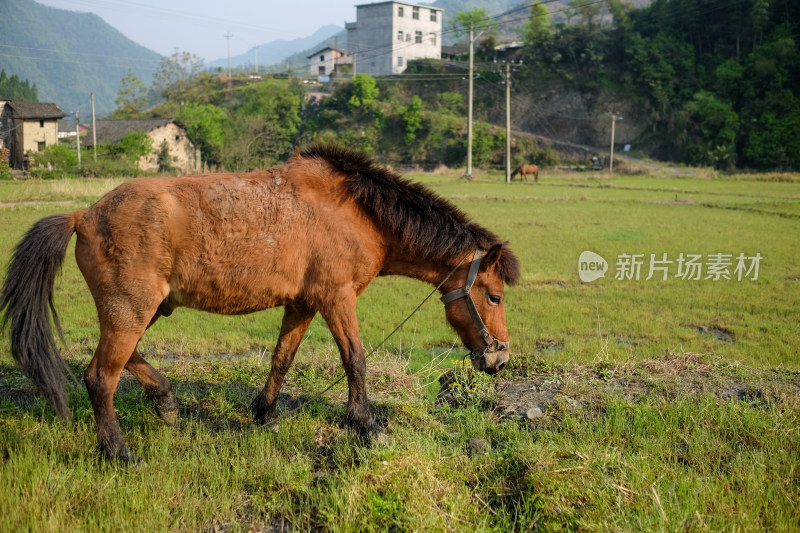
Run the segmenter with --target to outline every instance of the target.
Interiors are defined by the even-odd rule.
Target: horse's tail
[[[37,386],[53,406],[57,414],[67,419],[72,419],[62,382],[61,369],[69,370],[59,353],[51,326],[50,314],[63,343],[63,334],[53,302],[54,282],[66,254],[67,246],[75,230],[75,214],[58,214],[41,219],[30,228],[14,250],[2,290],[0,309],[4,311],[2,321],[2,329],[10,322],[11,352],[16,362],[22,370]]]

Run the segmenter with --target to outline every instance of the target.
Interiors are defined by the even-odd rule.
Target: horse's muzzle
[[[474,369],[492,375],[497,373],[503,369],[509,360],[510,355],[508,342],[502,342],[495,340],[491,345],[472,352],[469,356]]]

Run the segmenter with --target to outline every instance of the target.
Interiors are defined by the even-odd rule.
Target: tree
[[[153,89],[160,97],[167,98],[173,93],[183,89],[203,70],[204,64],[203,60],[198,56],[187,51],[176,51],[171,56],[162,58],[159,66],[156,70],[153,77]]]
[[[200,149],[204,161],[218,164],[221,160],[220,152],[225,142],[225,128],[230,124],[230,120],[224,110],[212,105],[188,102],[178,115],[178,121],[182,123],[186,129],[188,138]]]
[[[463,113],[463,97],[461,93],[449,91],[437,94],[437,102],[439,110],[454,114]]]
[[[111,116],[116,119],[129,118],[136,118],[147,105],[146,93],[146,89],[133,70],[129,68],[126,76],[122,79],[115,103],[117,107]]]
[[[527,46],[535,46],[548,39],[551,35],[551,30],[549,24],[549,17],[547,7],[539,1],[531,5],[530,18],[518,29],[518,33]]]
[[[725,169],[734,165],[736,161],[736,137],[739,126],[739,120],[738,116],[729,103],[718,99],[714,94],[706,91],[699,91],[686,106],[691,122],[697,130],[698,135],[690,140],[689,152],[690,162],[696,164],[710,164],[717,168]]]
[[[359,108],[367,110],[372,108],[379,94],[379,90],[376,86],[375,79],[369,74],[359,73],[354,76],[352,81],[353,89],[353,93],[348,103],[351,108]]]
[[[9,100],[27,101],[32,102],[38,102],[38,91],[36,85],[30,85],[28,80],[21,81],[15,73],[9,78],[3,68],[0,72],[0,99]]]
[[[222,153],[221,163],[229,170],[238,171],[252,171],[270,167],[284,158],[289,148],[288,142],[285,138],[284,133],[275,121],[266,118],[258,115],[245,115],[238,118],[226,128],[225,149]]]
[[[575,15],[579,16],[590,31],[594,26],[594,18],[600,13],[600,4],[593,0],[573,0],[569,2],[570,12],[570,16]]]
[[[112,152],[125,158],[128,162],[133,163],[138,162],[140,158],[148,155],[152,152],[153,144],[153,140],[146,132],[140,131],[131,131],[126,134],[121,141],[113,147]]]
[[[161,144],[157,156],[158,172],[168,172],[172,171],[172,159],[167,141],[164,139]]]
[[[422,121],[422,110],[423,104],[421,99],[418,95],[414,95],[412,98],[411,104],[402,111],[402,116],[405,127],[405,141],[407,145],[411,145],[416,138],[416,131],[420,128]]]
[[[492,19],[488,14],[486,8],[475,8],[471,10],[458,11],[450,22],[451,30],[458,36],[464,36],[468,37],[472,28],[474,38],[477,39],[479,35],[484,38],[493,37],[497,34],[499,23]]]

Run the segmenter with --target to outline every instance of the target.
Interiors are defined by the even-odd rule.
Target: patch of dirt
[[[707,325],[688,325],[687,327],[694,329],[705,335],[713,337],[724,342],[735,342],[736,338],[734,333],[728,329],[721,326],[715,325],[705,326]]]
[[[503,418],[531,418],[531,409],[540,408],[545,417],[564,410],[595,409],[606,404],[614,398],[637,404],[645,399],[669,401],[689,396],[708,395],[723,401],[742,401],[756,408],[764,408],[774,405],[788,405],[800,409],[800,372],[781,369],[759,370],[728,363],[712,356],[693,353],[670,354],[662,358],[612,366],[605,362],[595,366],[578,365],[567,368],[540,366],[525,378],[518,379],[510,378],[497,383],[495,411]]]
[[[559,351],[564,348],[564,344],[563,340],[560,340],[545,338],[539,339],[534,343],[534,351]]]
[[[800,274],[798,274],[794,276],[789,278],[789,280],[794,281],[800,281]]]
[[[0,202],[0,208],[5,209],[10,208],[51,205],[54,206],[60,206],[80,203],[80,200],[55,200],[51,201],[30,201],[8,202]]]

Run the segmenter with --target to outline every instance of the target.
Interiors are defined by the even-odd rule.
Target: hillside
[[[113,112],[119,84],[129,68],[133,69],[145,84],[149,84],[153,70],[159,65],[161,55],[133,42],[94,14],[82,13],[47,7],[30,0],[3,0],[3,14],[0,18],[0,66],[10,77],[13,73],[37,86],[39,101],[56,103],[67,112],[79,111],[82,117],[89,117],[91,109],[89,93],[94,92],[98,116]]]

